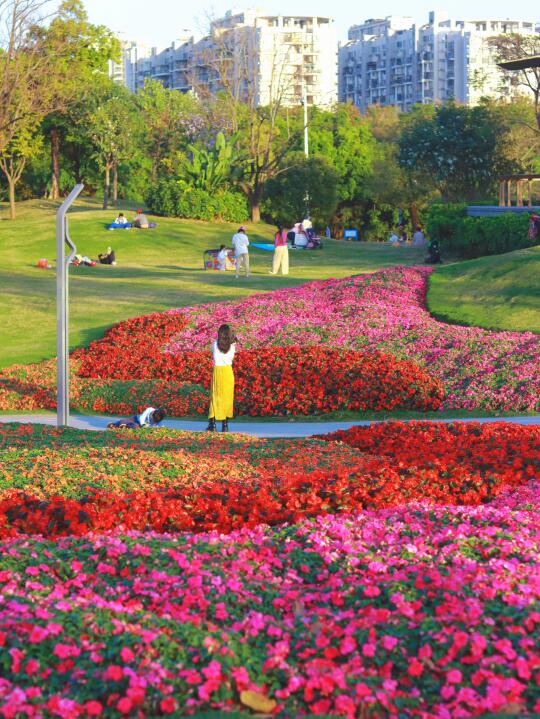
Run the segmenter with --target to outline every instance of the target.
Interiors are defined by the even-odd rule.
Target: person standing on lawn
[[[276,275],[281,265],[282,275],[288,275],[289,271],[289,258],[287,242],[287,232],[282,225],[279,225],[274,237],[274,245],[275,247],[273,259],[273,266],[269,274]]]
[[[248,251],[249,241],[245,232],[245,228],[241,226],[232,238],[232,243],[235,251],[236,265],[236,278],[239,278],[241,265],[244,266],[246,279],[249,275],[249,255]]]
[[[232,367],[236,348],[236,339],[229,325],[225,323],[219,327],[217,339],[211,345],[214,365],[210,391],[210,399],[208,416],[209,420],[207,431],[216,431],[216,420],[221,422],[221,432],[229,432],[228,419],[233,417],[234,387],[234,375]]]

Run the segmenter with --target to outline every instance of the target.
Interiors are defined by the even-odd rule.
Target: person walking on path
[[[239,278],[240,269],[243,264],[246,278],[249,277],[249,255],[248,250],[249,240],[245,232],[245,228],[241,226],[233,237],[232,242],[235,251],[236,265],[236,278]]]
[[[282,275],[288,275],[289,271],[289,256],[287,242],[287,230],[284,229],[283,226],[279,225],[274,237],[274,244],[275,248],[273,258],[273,265],[270,274],[275,275],[281,266]]]
[[[232,366],[236,349],[236,339],[229,325],[225,323],[219,327],[217,339],[211,345],[214,365],[210,391],[210,399],[208,416],[209,420],[207,431],[216,431],[216,421],[221,421],[221,432],[229,432],[228,419],[233,417],[234,387],[234,375]]]

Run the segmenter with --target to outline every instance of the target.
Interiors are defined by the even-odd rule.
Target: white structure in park
[[[311,16],[266,15],[260,11],[252,10],[233,14],[229,12],[222,18],[212,22],[207,36],[197,41],[187,34],[159,52],[156,48],[146,50],[134,43],[124,43],[122,63],[111,64],[111,76],[134,92],[140,89],[147,78],[159,80],[167,87],[184,92],[192,90],[198,93],[215,92],[222,88],[224,81],[234,83],[244,94],[250,92],[258,105],[265,105],[280,96],[283,105],[298,105],[304,96],[308,105],[329,106],[337,101],[337,41],[333,20],[327,17]]]
[[[443,13],[430,12],[428,24],[418,25],[410,18],[391,16],[384,19],[368,20],[360,25],[352,26],[349,31],[349,41],[339,48],[339,101],[344,102],[351,101],[363,111],[371,104],[393,105],[407,112],[416,103],[429,104],[453,99],[463,104],[476,104],[482,96],[499,96],[505,94],[505,83],[509,81],[496,65],[493,51],[488,41],[491,37],[504,34],[538,35],[539,31],[534,21],[494,20],[462,21],[450,19]]]

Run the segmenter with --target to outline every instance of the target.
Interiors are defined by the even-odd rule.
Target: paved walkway
[[[236,432],[261,437],[307,437],[317,434],[324,434],[360,425],[366,426],[381,420],[371,421],[364,420],[352,421],[306,422],[295,422],[285,420],[268,422],[231,422],[230,429]],[[71,415],[71,426],[80,429],[101,431],[105,430],[108,422],[116,421],[119,417],[89,416]],[[434,422],[477,421],[483,423],[499,422],[503,421],[528,425],[540,425],[540,416],[525,416],[519,417],[474,418],[429,420]],[[56,414],[34,414],[32,415],[0,415],[0,423],[15,422],[52,425],[56,425]],[[170,419],[163,422],[162,427],[187,431],[204,431],[207,425],[207,421],[187,421]]]

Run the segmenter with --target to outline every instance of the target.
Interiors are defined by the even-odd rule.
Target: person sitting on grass
[[[225,271],[226,269],[227,251],[226,246],[222,244],[219,249],[217,256],[218,268],[221,271]]]
[[[119,213],[118,217],[116,218],[114,222],[108,225],[109,230],[120,229],[130,229],[131,225],[126,218],[123,213]]]
[[[143,229],[149,229],[149,224],[148,220],[146,216],[141,209],[137,209],[137,214],[132,223],[132,227]]]
[[[115,422],[111,422],[106,426],[110,429],[122,428],[133,429],[138,429],[144,427],[153,427],[157,426],[162,422],[166,415],[165,409],[148,407],[141,413],[132,417],[132,418]]]

